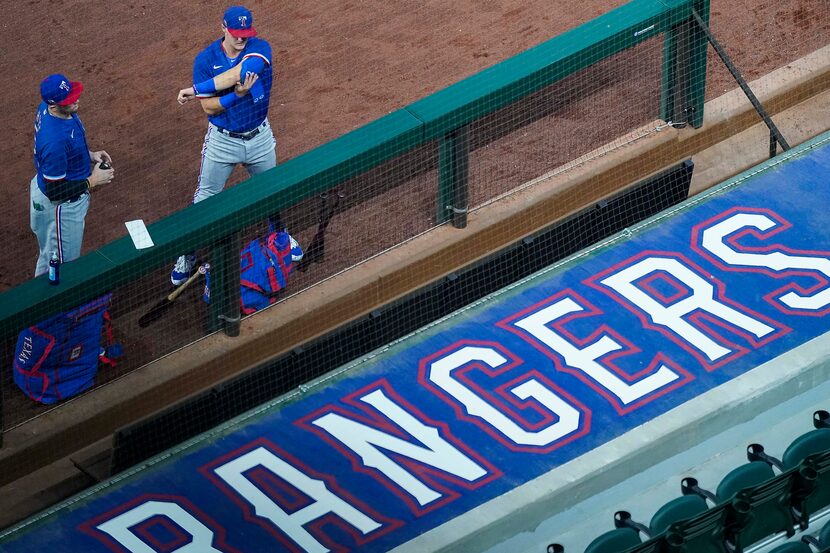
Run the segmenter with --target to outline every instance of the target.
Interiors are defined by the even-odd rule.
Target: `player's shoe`
[[[192,254],[180,256],[171,272],[171,281],[174,286],[179,286],[185,282],[192,274],[196,264],[196,257]]]

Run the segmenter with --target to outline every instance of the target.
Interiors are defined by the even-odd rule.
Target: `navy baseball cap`
[[[244,7],[240,6],[231,6],[225,13],[223,17],[223,24],[228,30],[231,35],[238,38],[244,38],[256,36],[257,32],[253,25],[253,16],[251,11]]]
[[[83,85],[79,82],[73,82],[63,75],[59,74],[52,74],[47,77],[41,82],[40,89],[42,100],[48,104],[64,106],[70,105],[77,101],[83,91]]]

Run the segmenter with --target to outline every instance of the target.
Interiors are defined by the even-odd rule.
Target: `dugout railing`
[[[464,227],[468,208],[469,126],[495,112],[600,61],[662,35],[662,61],[659,110],[654,116],[665,121],[682,121],[698,128],[703,122],[707,39],[692,17],[696,11],[707,24],[709,19],[709,0],[636,0],[370,123],[223,192],[149,225],[154,247],[138,251],[129,237],[121,238],[63,266],[60,286],[50,286],[45,277],[34,279],[0,294],[0,340],[11,340],[24,328],[138,279],[188,251],[203,248],[211,249],[212,296],[207,332],[223,329],[231,336],[239,330],[239,307],[234,294],[238,289],[238,252],[241,230],[257,223],[275,212],[285,210],[426,144],[438,143],[435,224],[450,222],[457,227]]]

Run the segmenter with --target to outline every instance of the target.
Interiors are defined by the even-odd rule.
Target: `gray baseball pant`
[[[260,133],[248,140],[230,137],[223,133],[214,124],[209,124],[203,145],[200,175],[193,202],[196,203],[221,192],[236,165],[241,163],[251,176],[261,173],[276,166],[276,140],[267,119],[260,127]]]
[[[71,261],[80,257],[86,216],[90,203],[90,196],[88,192],[81,195],[79,199],[73,202],[53,203],[43,194],[37,184],[37,176],[30,181],[30,226],[37,239],[39,246],[39,255],[36,266],[35,277],[48,272],[50,258],[53,251],[58,253],[59,259],[63,262]]]

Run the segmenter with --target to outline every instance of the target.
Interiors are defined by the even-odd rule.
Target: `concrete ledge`
[[[0,451],[0,487],[111,435],[115,430],[278,355],[543,228],[666,167],[720,144],[755,125],[759,119],[739,90],[707,103],[705,121],[702,129],[666,129],[648,134],[591,162],[549,178],[510,197],[472,212],[465,231],[442,226],[400,247],[306,291],[242,322],[241,337],[231,338],[218,334],[144,367],[100,389],[80,397],[4,434],[4,446]],[[750,84],[773,116],[811,98],[822,98],[823,105],[806,104],[799,109],[829,112],[825,91],[830,90],[830,46],[813,53]],[[696,165],[714,184],[735,175],[756,161],[736,165],[727,149],[710,160],[713,166]]]

